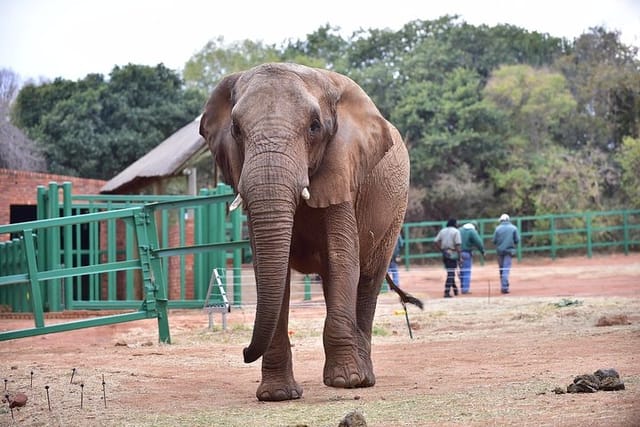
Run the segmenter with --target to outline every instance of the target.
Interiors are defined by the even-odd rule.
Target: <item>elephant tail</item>
[[[388,273],[386,275],[386,279],[391,289],[395,291],[400,297],[401,302],[404,304],[408,303],[413,304],[423,310],[423,304],[421,300],[415,297],[404,291],[397,285],[394,282]]]

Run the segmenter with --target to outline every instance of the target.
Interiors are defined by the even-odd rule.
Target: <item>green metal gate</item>
[[[239,239],[241,233],[236,230],[231,236],[236,240],[230,241],[226,232],[226,206],[234,198],[232,193],[218,195],[182,198],[137,206],[0,226],[0,235],[11,234],[14,238],[0,249],[0,304],[13,304],[19,308],[34,312],[35,328],[0,333],[0,340],[10,339],[148,318],[158,318],[160,341],[170,342],[167,315],[169,304],[167,281],[167,258],[174,256],[181,257],[191,254],[206,257],[217,269],[226,267],[227,253],[236,254],[249,247],[248,241]],[[168,237],[161,241],[159,235],[166,234],[166,227],[157,227],[157,218],[166,219],[167,211],[203,210],[210,219],[212,205],[217,207],[217,216],[223,225],[208,243],[184,244],[171,245]],[[135,309],[135,312],[52,325],[44,325],[44,312],[63,309]],[[205,293],[196,291],[195,299],[178,301],[175,307],[203,307]],[[84,251],[75,245],[83,232],[88,234],[89,241],[103,241],[104,245],[90,245],[94,250]],[[116,223],[124,224],[125,250],[118,250]],[[141,296],[137,299],[131,281],[137,276],[141,279]],[[90,278],[88,285],[89,298],[85,300],[76,298],[84,293],[82,278]],[[118,297],[118,278],[124,278],[123,298]],[[55,212],[55,202],[49,202]],[[202,286],[206,290],[208,278]]]

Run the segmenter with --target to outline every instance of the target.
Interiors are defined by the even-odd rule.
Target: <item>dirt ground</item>
[[[305,390],[302,398],[293,402],[259,403],[254,396],[260,380],[260,362],[243,364],[242,349],[249,342],[255,308],[250,304],[233,310],[227,317],[227,330],[221,330],[221,314],[215,314],[213,328],[209,327],[207,314],[200,310],[170,312],[171,345],[159,344],[155,319],[0,342],[0,378],[4,378],[5,394],[26,393],[29,402],[23,407],[10,410],[7,403],[0,404],[0,426],[336,426],[348,412],[359,411],[369,426],[586,426],[640,426],[640,254],[577,258],[528,260],[513,264],[510,295],[500,295],[495,263],[474,265],[471,294],[448,299],[442,298],[445,271],[437,266],[401,270],[400,286],[425,302],[424,311],[409,305],[407,312],[413,339],[397,295],[387,292],[380,296],[374,329],[373,354],[377,385],[363,389],[335,389],[322,385],[323,352],[321,334],[325,308],[320,300],[294,303],[289,317],[295,377]],[[583,394],[555,394],[554,388],[566,389],[576,375],[592,373],[601,368],[616,368],[627,389]],[[1,315],[0,331],[32,327],[33,320]],[[46,319],[49,324],[69,319]]]

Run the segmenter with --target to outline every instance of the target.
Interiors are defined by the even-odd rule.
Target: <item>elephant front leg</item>
[[[262,380],[256,392],[256,397],[261,401],[278,401],[298,399],[302,396],[303,389],[295,380],[293,372],[291,347],[288,332],[288,322],[290,291],[290,272],[287,277],[285,290],[277,328],[274,336],[268,349],[263,356],[262,363]]]
[[[369,387],[375,385],[375,377],[373,371],[370,354],[370,345],[362,333],[351,320],[341,319],[337,315],[336,324],[330,319],[325,324],[325,330],[323,336],[325,352],[325,364],[323,372],[324,385],[341,388]]]
[[[350,208],[345,204],[333,208],[331,215],[327,216],[328,220],[327,227],[328,233],[327,244],[328,248],[327,273],[323,279],[323,287],[327,309],[323,338],[325,353],[325,364],[323,374],[324,383],[328,386],[343,388],[366,387],[375,383],[370,356],[370,345],[357,324],[357,290],[360,272],[359,253],[359,244],[355,219]]]

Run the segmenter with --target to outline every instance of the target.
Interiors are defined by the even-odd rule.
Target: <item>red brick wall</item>
[[[181,291],[180,286],[180,256],[173,256],[164,259],[168,261],[168,295],[169,299],[174,300],[179,300]],[[194,298],[195,291],[194,288],[194,254],[189,254],[185,256],[185,299],[189,300]],[[195,245],[194,228],[194,222],[191,215],[185,222],[185,245]],[[174,224],[170,227],[169,234],[169,244],[164,246],[176,247],[180,247],[180,232],[178,224]]]
[[[97,194],[107,181],[34,172],[4,169],[0,169],[0,225],[10,223],[10,207],[12,204],[33,205],[37,205],[37,187],[40,185],[47,186],[51,182],[56,182],[61,185],[62,183],[67,181],[72,183],[72,190],[73,194]]]

